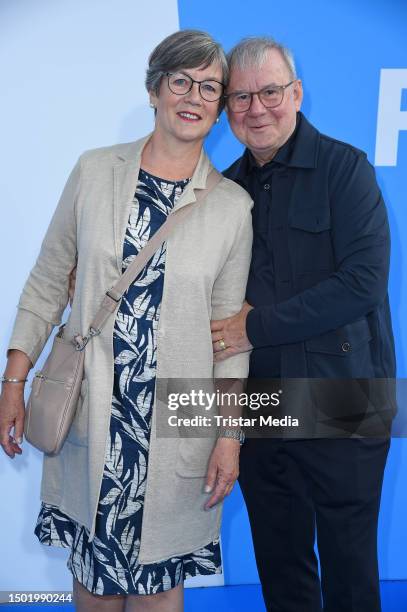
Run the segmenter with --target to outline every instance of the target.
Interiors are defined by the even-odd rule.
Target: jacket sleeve
[[[282,302],[253,309],[249,313],[247,321],[248,338],[254,347],[296,343],[338,328],[367,314],[384,300],[387,292],[390,250],[390,237],[386,210],[376,179],[374,170],[364,154],[351,151],[339,163],[329,185],[331,206],[331,235],[337,270],[328,278]]]
[[[242,219],[227,260],[224,265],[213,286],[212,299],[212,319],[217,320],[226,318],[235,314],[240,311],[244,301],[251,256],[252,238],[252,221],[249,206]],[[240,353],[214,365],[214,379],[231,378],[246,378],[248,374],[250,353]]]
[[[37,260],[27,279],[19,300],[17,313],[7,351],[17,349],[24,351],[34,366],[54,327],[61,323],[62,316],[68,302],[68,293],[69,275],[76,262],[77,247],[76,238],[76,202],[79,188],[80,176],[80,160],[78,160],[69,177],[42,243]]]

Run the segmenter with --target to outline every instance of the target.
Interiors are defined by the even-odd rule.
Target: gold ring
[[[222,351],[226,349],[226,345],[224,339],[220,339],[219,342],[220,349],[222,350]]]

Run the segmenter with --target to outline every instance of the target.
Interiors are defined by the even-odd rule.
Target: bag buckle
[[[105,294],[116,302],[118,303],[122,298],[122,295],[112,289],[109,289]]]
[[[101,330],[100,329],[96,329],[91,326],[89,329],[88,335],[82,336],[78,334],[74,336],[75,348],[77,351],[81,351],[84,349],[91,338],[100,334]]]

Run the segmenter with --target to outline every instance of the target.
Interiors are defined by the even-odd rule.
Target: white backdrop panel
[[[2,144],[0,151],[1,233],[2,281],[6,287],[0,305],[1,328],[0,347],[3,363],[21,289],[38,253],[40,244],[66,179],[79,154],[87,149],[136,139],[152,129],[153,117],[144,86],[145,69],[149,53],[161,39],[179,28],[177,0],[155,0],[151,3],[122,0],[114,3],[108,0],[35,0],[0,0],[0,54],[2,86],[0,113]],[[23,455],[11,461],[3,453],[0,457],[0,502],[1,559],[0,590],[71,590],[71,577],[65,566],[68,551],[40,545],[33,532],[40,502],[41,455],[24,443]],[[188,584],[223,584],[223,575],[193,580]]]

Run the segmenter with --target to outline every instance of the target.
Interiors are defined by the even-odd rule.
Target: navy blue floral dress
[[[221,573],[220,541],[211,542],[202,549],[155,564],[139,565],[138,558],[148,463],[149,438],[155,386],[156,360],[156,335],[163,289],[166,247],[164,243],[122,298],[116,317],[113,335],[114,355],[114,382],[112,400],[110,429],[105,456],[105,463],[97,514],[95,538],[89,543],[89,531],[53,506],[42,502],[35,533],[42,544],[71,548],[67,565],[75,578],[90,592],[100,595],[153,594],[173,588],[188,577]],[[165,181],[140,169],[136,192],[130,214],[123,249],[123,272],[152,235],[161,225],[189,181]]]

